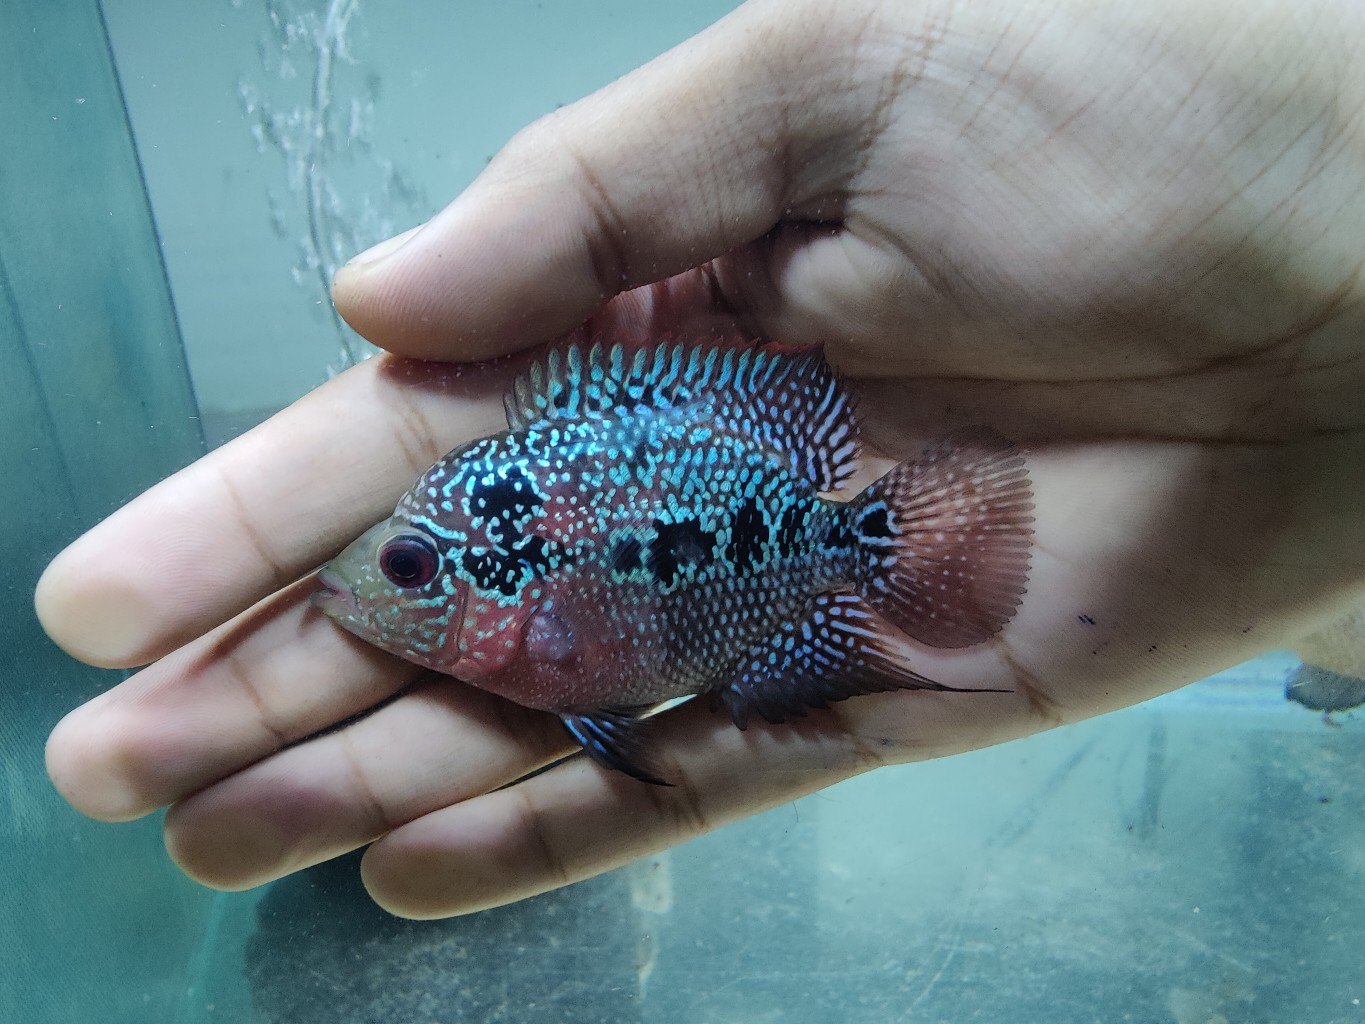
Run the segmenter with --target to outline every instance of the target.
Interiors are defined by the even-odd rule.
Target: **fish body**
[[[526,705],[559,714],[572,734],[599,762],[656,783],[635,722],[642,712],[670,698],[708,693],[744,728],[752,711],[772,723],[856,694],[899,688],[943,688],[913,671],[894,647],[897,630],[933,646],[958,647],[984,641],[1005,625],[1020,601],[1027,571],[1031,504],[1027,474],[1016,448],[986,429],[959,432],[887,475],[850,503],[824,498],[854,474],[859,453],[856,424],[843,385],[819,351],[665,343],[636,347],[597,345],[552,352],[519,380],[507,400],[509,429],[456,450],[435,464],[401,500],[393,516],[362,536],[322,572],[321,606],[343,626],[398,655]]]

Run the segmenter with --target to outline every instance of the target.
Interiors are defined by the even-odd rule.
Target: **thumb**
[[[359,333],[386,349],[414,357],[480,359],[509,352],[570,330],[617,293],[685,271],[765,233],[778,221],[787,199],[790,111],[802,101],[792,91],[820,88],[806,67],[793,85],[779,86],[782,39],[792,18],[779,5],[762,3],[740,9],[692,39],[600,91],[535,122],[514,137],[467,190],[431,221],[364,252],[338,271],[332,289],[338,311]]]

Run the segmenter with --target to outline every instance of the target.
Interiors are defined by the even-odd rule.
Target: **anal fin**
[[[643,738],[647,728],[637,713],[597,709],[591,712],[560,712],[559,716],[570,734],[593,760],[604,767],[621,772],[643,782],[663,786],[673,785],[657,775],[646,753]]]
[[[793,621],[752,648],[727,681],[712,692],[713,698],[724,704],[734,724],[743,730],[753,712],[775,725],[852,696],[902,689],[920,689],[953,692],[1008,692],[983,689],[960,689],[938,683],[912,670],[886,640],[883,623],[861,597],[853,593],[833,592],[816,595],[806,616]]]

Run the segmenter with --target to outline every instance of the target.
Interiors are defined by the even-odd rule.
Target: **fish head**
[[[412,662],[452,675],[459,653],[469,586],[454,573],[451,545],[428,532],[400,513],[364,532],[319,572],[317,579],[320,589],[312,596],[313,604],[346,630],[379,647]]]
[[[539,477],[543,467],[509,455],[506,435],[495,435],[450,453],[427,471],[400,501],[393,515],[358,538],[320,572],[314,603],[344,629],[411,662],[475,683],[504,667],[520,650],[527,621],[544,594],[542,587],[565,561],[564,549],[544,534],[551,526]]]

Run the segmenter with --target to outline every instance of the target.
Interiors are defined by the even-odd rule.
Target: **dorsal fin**
[[[556,420],[627,415],[640,407],[662,410],[696,407],[699,414],[751,435],[789,456],[792,472],[813,482],[819,490],[834,490],[855,472],[860,448],[851,403],[840,379],[817,348],[741,347],[715,342],[663,341],[641,346],[597,343],[552,349],[519,377],[504,401],[510,428],[517,430]]]

